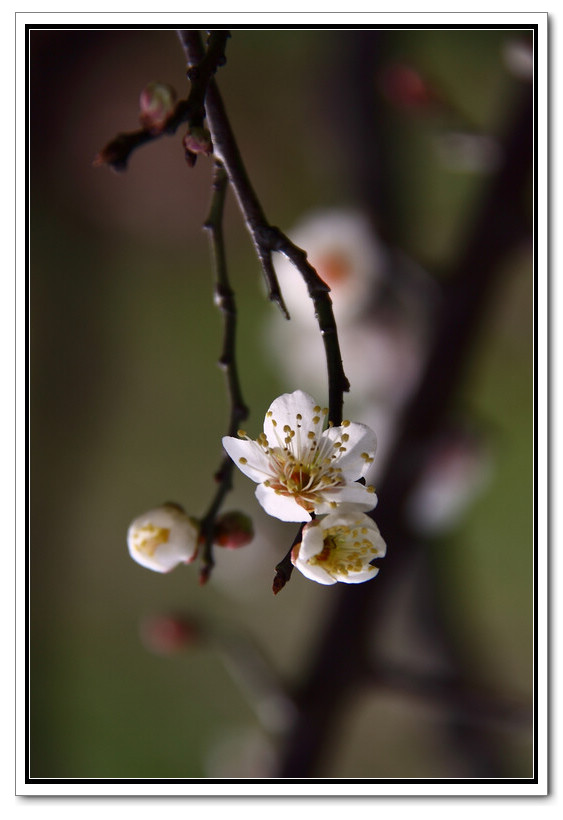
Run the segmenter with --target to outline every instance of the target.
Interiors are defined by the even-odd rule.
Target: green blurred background
[[[137,150],[125,175],[91,166],[96,153],[119,131],[136,130],[139,92],[152,79],[171,83],[182,97],[187,93],[183,55],[174,30],[31,30],[30,35],[30,507],[30,775],[36,778],[185,778],[268,776],[277,736],[265,728],[217,648],[218,635],[238,634],[253,642],[285,680],[298,681],[335,589],[314,584],[295,573],[289,586],[275,598],[271,592],[273,569],[293,538],[293,526],[269,521],[253,500],[254,485],[239,475],[226,508],[241,507],[253,513],[259,537],[241,552],[220,552],[212,582],[200,588],[195,567],[183,567],[160,577],[130,560],[124,539],[131,519],[165,500],[180,501],[193,515],[202,515],[211,499],[228,413],[223,375],[216,364],[221,348],[221,318],[214,306],[207,239],[201,227],[209,209],[211,162],[202,157],[192,170],[184,162],[180,132]],[[517,699],[531,700],[533,676],[533,289],[530,248],[524,241],[511,258],[478,343],[463,397],[466,407],[495,432],[493,480],[452,534],[435,543],[441,597],[480,682]],[[339,77],[339,64],[354,47],[355,31],[237,30],[227,44],[228,62],[217,77],[245,162],[269,218],[285,230],[310,209],[355,205],[355,193],[345,168],[346,111],[330,109],[331,88]],[[393,168],[403,250],[431,272],[447,269],[487,175],[446,167],[433,147],[441,122],[399,112],[390,113],[394,141]],[[464,777],[464,770],[442,741],[434,712],[397,694],[373,692],[350,706],[324,777]],[[507,44],[525,35],[515,30],[411,30],[385,32],[384,45],[391,58],[412,62],[436,81],[474,128],[495,134],[502,128],[520,80],[511,75],[503,58]],[[239,357],[242,388],[252,412],[245,428],[258,434],[265,409],[275,396],[290,388],[263,344],[264,327],[275,308],[265,298],[260,271],[233,198],[229,196],[225,229],[231,276],[239,307]],[[148,651],[139,634],[145,617],[167,612],[186,612],[200,624],[205,639],[185,652],[167,656]],[[530,728],[497,732],[510,777],[531,776]]]

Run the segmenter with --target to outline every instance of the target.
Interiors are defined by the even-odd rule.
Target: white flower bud
[[[130,556],[141,565],[156,572],[167,573],[181,563],[190,563],[197,556],[199,530],[194,520],[189,517],[181,507],[171,503],[167,503],[136,518],[129,527],[127,539]]]

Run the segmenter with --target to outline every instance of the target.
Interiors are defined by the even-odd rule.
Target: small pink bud
[[[141,641],[149,651],[162,655],[171,655],[198,644],[201,638],[201,631],[199,626],[191,619],[183,615],[171,615],[160,614],[144,618],[140,627]]]
[[[157,82],[151,82],[145,87],[141,93],[139,101],[140,108],[139,117],[142,127],[154,133],[158,133],[163,130],[174,110],[176,101],[176,92],[170,85]]]
[[[380,80],[381,88],[384,94],[391,103],[399,107],[414,110],[425,110],[438,101],[437,95],[420,73],[409,65],[400,63],[396,63],[388,66],[381,75]]]
[[[211,154],[213,150],[210,132],[206,128],[198,126],[192,126],[186,133],[183,139],[183,144],[187,153],[196,154],[203,154],[207,156]]]
[[[224,547],[230,549],[237,549],[246,545],[252,541],[254,537],[253,523],[250,517],[239,511],[234,511],[223,514],[217,521],[215,527],[214,543],[218,546]]]

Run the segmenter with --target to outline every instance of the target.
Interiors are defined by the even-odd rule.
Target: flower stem
[[[220,162],[215,162],[213,178],[211,205],[204,226],[209,235],[215,272],[215,303],[223,313],[224,324],[223,349],[218,362],[225,372],[231,407],[229,420],[228,435],[235,436],[240,424],[248,415],[248,409],[242,397],[236,361],[235,348],[237,314],[234,294],[229,281],[223,234],[223,216],[227,192],[228,180],[225,170]],[[201,523],[201,532],[203,540],[203,566],[200,576],[200,583],[204,584],[208,580],[214,565],[213,554],[213,539],[215,528],[215,520],[225,497],[232,487],[233,461],[226,455],[214,477],[220,485]]]
[[[273,581],[272,589],[275,596],[278,593],[290,579],[293,569],[293,564],[291,560],[291,555],[294,547],[302,541],[302,535],[304,524],[302,524],[299,529],[290,548],[282,560],[275,566],[276,574]]]
[[[213,194],[209,214],[203,226],[209,233],[215,272],[215,302],[222,312],[224,319],[224,330],[223,347],[219,362],[225,373],[230,401],[230,417],[227,435],[235,436],[242,421],[248,417],[248,409],[243,400],[239,380],[235,354],[236,324],[237,315],[236,311],[235,296],[230,284],[227,267],[222,225],[228,182],[228,178],[221,163],[215,162],[212,188]],[[220,485],[201,523],[201,532],[204,540],[202,561],[203,566],[200,576],[200,582],[205,583],[208,579],[214,564],[212,550],[216,516],[226,495],[232,486],[233,461],[225,456],[215,476]]]
[[[236,197],[261,265],[271,300],[277,304],[288,319],[289,315],[282,296],[272,260],[272,253],[281,252],[291,261],[303,278],[313,303],[324,345],[327,364],[329,403],[329,420],[336,426],[342,422],[343,393],[349,390],[349,383],[344,372],[340,351],[336,324],[328,287],[307,260],[306,253],[292,243],[282,231],[269,223],[250,181],[234,136],[217,84],[211,77],[206,93],[205,106],[207,121],[212,137],[215,155],[223,164]],[[181,31],[179,35],[189,67],[200,64],[204,54],[201,38],[198,31]]]

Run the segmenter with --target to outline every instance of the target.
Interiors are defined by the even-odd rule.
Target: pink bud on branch
[[[163,131],[168,121],[174,112],[176,103],[176,93],[173,87],[166,83],[152,82],[145,87],[141,93],[139,101],[140,110],[139,113],[139,119],[142,127],[150,131],[155,135]]]
[[[247,515],[239,511],[231,511],[224,514],[217,519],[215,527],[215,531],[214,544],[228,549],[237,549],[250,543],[254,537],[254,530],[251,518]]]

